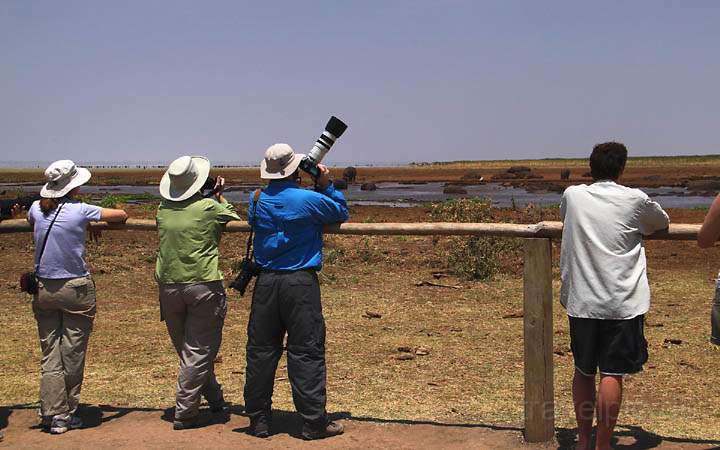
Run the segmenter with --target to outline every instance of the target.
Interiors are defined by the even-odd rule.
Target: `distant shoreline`
[[[550,157],[549,158],[527,159],[496,159],[429,161],[385,162],[326,162],[330,168],[342,168],[350,166],[368,168],[389,168],[412,167],[445,166],[469,166],[490,164],[494,165],[537,164],[545,165],[552,164],[587,164],[587,158],[570,157],[572,158]],[[126,170],[140,170],[163,169],[167,166],[167,162],[163,163],[157,161],[145,162],[130,161],[124,162],[83,161],[78,159],[77,164],[91,169]],[[676,155],[654,156],[640,156],[627,158],[631,162],[642,162],[657,163],[661,162],[704,163],[720,162],[720,154],[709,154],[705,155]],[[52,161],[0,161],[0,171],[15,170],[33,170],[44,169]],[[227,162],[221,161],[212,165],[217,169],[255,169],[260,166],[255,162]]]

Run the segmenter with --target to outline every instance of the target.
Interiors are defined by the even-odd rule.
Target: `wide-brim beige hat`
[[[44,198],[62,198],[75,188],[88,182],[91,178],[91,174],[89,170],[81,167],[77,167],[73,161],[69,160],[60,160],[52,163],[46,170],[44,174],[48,181],[41,190],[40,195]]]
[[[159,189],[161,196],[165,199],[173,201],[181,201],[190,198],[200,190],[206,181],[209,174],[211,165],[209,160],[202,156],[183,156],[173,161],[168,167],[160,182]]]
[[[293,174],[297,169],[302,160],[306,156],[303,154],[295,153],[290,145],[283,143],[278,143],[271,146],[266,150],[264,159],[260,162],[260,169],[261,179],[280,179],[285,178]]]

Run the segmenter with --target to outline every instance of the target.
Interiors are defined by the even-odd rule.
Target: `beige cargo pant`
[[[95,284],[90,276],[71,279],[39,279],[39,292],[33,297],[32,308],[37,323],[42,353],[40,391],[40,403],[41,415],[45,417],[74,414],[78,406],[83,378],[86,352],[96,311],[96,301]]]
[[[198,415],[201,394],[211,407],[221,406],[224,400],[221,387],[215,378],[214,363],[222,341],[222,330],[227,309],[226,296],[222,281],[199,283],[159,283],[159,295],[161,311],[161,320],[165,321],[171,340],[180,359],[180,366],[176,388],[176,398],[175,419],[183,421],[192,419]]]

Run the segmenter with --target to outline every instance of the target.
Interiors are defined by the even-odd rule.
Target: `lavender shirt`
[[[52,279],[75,278],[90,275],[84,259],[85,247],[85,234],[88,222],[100,220],[102,208],[84,203],[76,200],[67,200],[63,206],[51,230],[41,261],[37,260],[49,226],[55,215],[57,209],[51,211],[45,216],[40,208],[39,201],[34,202],[28,212],[28,220],[34,227],[34,240],[36,244],[35,261],[38,277]]]

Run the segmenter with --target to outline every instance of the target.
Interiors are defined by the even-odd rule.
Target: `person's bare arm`
[[[705,217],[697,238],[697,243],[700,248],[708,248],[713,246],[720,236],[720,195],[718,195],[713,202],[708,212]]]
[[[127,220],[128,216],[124,210],[120,209],[102,208],[100,220],[108,222],[124,222]]]

